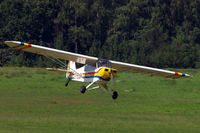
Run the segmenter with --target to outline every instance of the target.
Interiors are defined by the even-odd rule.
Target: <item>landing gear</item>
[[[89,87],[95,83],[96,82],[92,82],[86,86],[82,86],[80,92],[84,94],[87,89],[90,90],[96,89],[100,87],[98,86],[99,87],[94,87],[90,89],[88,89]]]
[[[114,91],[112,95],[112,97],[114,100],[117,99],[118,95],[118,92],[116,91]]]
[[[102,86],[104,87],[100,88],[104,90],[104,91],[109,93],[112,97],[113,100],[114,98],[114,100],[118,98],[118,92],[116,91],[114,91],[107,86],[107,84],[103,84]]]
[[[67,87],[70,81],[70,79],[68,79],[65,84],[66,88]]]
[[[86,90],[86,86],[82,86],[80,91],[83,95],[84,94]]]
[[[114,98],[114,100],[118,98],[118,92],[116,91],[111,90],[107,85],[108,84],[102,84],[103,87],[101,87],[102,91],[103,89],[104,91],[109,93],[112,97],[113,100]],[[83,95],[86,91],[87,90],[94,90],[100,88],[99,86],[94,87],[89,89],[89,87],[95,83],[96,82],[92,82],[86,86],[82,86],[80,89],[80,91]]]

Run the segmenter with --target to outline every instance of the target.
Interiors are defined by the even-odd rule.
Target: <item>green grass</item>
[[[194,78],[186,79],[178,79],[174,80],[157,77],[152,77],[131,73],[119,73],[119,76],[116,80],[117,83],[115,87],[119,94],[118,100],[112,100],[111,96],[101,90],[89,91],[84,95],[80,94],[79,89],[83,83],[75,82],[71,82],[67,88],[64,86],[65,82],[65,76],[66,75],[48,72],[42,68],[30,68],[6,67],[4,68],[0,68],[0,133],[72,133],[70,132],[79,133],[108,133],[124,132],[145,133],[198,133],[200,130],[200,87],[200,73],[198,69],[176,70],[179,71],[191,74]]]

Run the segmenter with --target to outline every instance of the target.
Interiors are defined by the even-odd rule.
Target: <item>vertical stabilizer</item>
[[[76,63],[72,61],[69,61],[68,66],[68,70],[69,72],[76,71]]]
[[[75,62],[71,61],[69,61],[68,64],[66,76],[67,80],[68,79],[72,78],[70,77],[73,76],[73,74],[76,70],[76,66]]]

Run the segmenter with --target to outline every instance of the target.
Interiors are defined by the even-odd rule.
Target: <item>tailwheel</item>
[[[118,95],[118,92],[116,91],[114,91],[112,95],[112,97],[114,100],[117,99]]]
[[[86,86],[82,86],[80,91],[83,95],[84,94],[86,90]]]
[[[70,79],[68,79],[65,84],[66,88],[67,87],[70,81]]]
[[[69,83],[70,82],[66,82],[65,85],[65,87],[67,87]]]

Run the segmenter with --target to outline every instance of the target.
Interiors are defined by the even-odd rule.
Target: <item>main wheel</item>
[[[118,92],[116,91],[114,91],[112,97],[114,100],[117,99],[118,95]]]
[[[82,86],[80,92],[84,94],[86,90],[86,87],[84,86]]]

